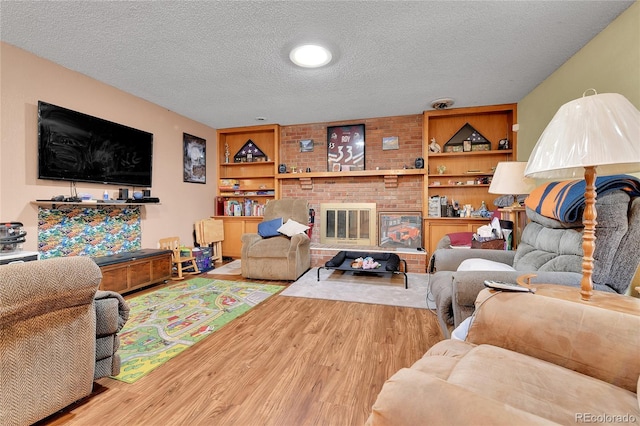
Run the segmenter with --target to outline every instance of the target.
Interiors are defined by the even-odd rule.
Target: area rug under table
[[[236,259],[231,262],[215,268],[208,272],[208,274],[215,275],[241,275],[241,259]]]
[[[281,296],[301,297],[375,304],[428,309],[435,309],[435,303],[431,300],[427,300],[429,291],[428,274],[414,273],[407,273],[408,279],[408,289],[404,289],[404,281],[402,275],[359,275],[348,272],[320,269],[320,281],[317,281],[317,268],[312,268],[282,292]]]
[[[120,374],[113,378],[129,383],[134,382],[196,343],[284,288],[284,286],[246,283],[202,278],[192,278],[128,300],[131,316],[119,334],[121,342],[119,351],[122,361]]]

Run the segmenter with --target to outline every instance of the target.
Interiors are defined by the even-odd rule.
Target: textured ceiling
[[[109,1],[53,2],[0,0],[1,40],[152,102],[180,114],[216,128],[273,123],[286,124],[334,121],[420,113],[431,108],[431,100],[443,97],[454,98],[456,107],[518,102],[634,2],[630,1],[327,1],[207,1]],[[334,59],[327,67],[316,69],[298,69],[287,59],[290,48],[309,41],[324,44],[333,51]]]

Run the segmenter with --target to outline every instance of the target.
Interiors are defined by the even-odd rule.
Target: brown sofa
[[[557,285],[540,285],[536,294],[527,293],[482,291],[477,297],[474,318],[466,340],[445,340],[436,344],[410,368],[402,368],[385,383],[373,406],[367,425],[468,424],[555,424],[602,423],[640,424],[638,389],[640,385],[640,299],[596,291],[590,303],[579,300],[579,290]]]
[[[78,256],[43,260],[0,266],[0,374],[2,384],[0,388],[0,425],[28,425],[46,417],[91,393],[94,379],[118,374],[120,370],[120,359],[117,353],[119,342],[117,334],[128,318],[128,306],[119,294],[97,290],[102,277],[99,267],[91,258]]]

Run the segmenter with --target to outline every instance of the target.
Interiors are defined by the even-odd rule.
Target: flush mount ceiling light
[[[329,63],[332,59],[332,55],[330,51],[322,46],[309,44],[307,45],[303,45],[296,47],[291,51],[289,56],[292,62],[300,67],[313,68],[321,67]]]
[[[451,107],[454,103],[453,99],[447,98],[441,98],[431,102],[432,109],[441,110]]]

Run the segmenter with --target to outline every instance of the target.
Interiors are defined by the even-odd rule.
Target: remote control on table
[[[484,285],[489,288],[497,290],[507,291],[526,292],[535,293],[535,288],[528,288],[515,283],[510,283],[499,281],[489,280],[485,280]]]

